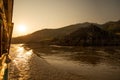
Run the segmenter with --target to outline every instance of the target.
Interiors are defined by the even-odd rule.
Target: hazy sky
[[[34,32],[35,31],[45,28],[56,28],[63,27],[67,25],[78,23],[87,22],[103,23],[109,21],[115,21],[120,19],[120,0],[14,0],[14,8],[13,21],[15,25],[14,26],[14,31],[13,36],[18,36]],[[18,27],[22,26],[21,25],[25,27],[26,29],[26,31],[20,31]]]

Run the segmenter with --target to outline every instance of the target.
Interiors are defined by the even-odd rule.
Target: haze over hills
[[[79,42],[79,46],[80,45],[84,43],[85,40],[86,41],[88,42],[85,44],[89,45],[91,44],[91,45],[95,44],[93,45],[99,45],[95,43],[97,43],[104,44],[109,41],[110,44],[109,45],[113,44],[111,43],[118,44],[119,39],[119,35],[118,35],[120,32],[120,21],[115,21],[117,22],[110,22],[100,25],[101,24],[90,23],[86,22],[88,23],[81,23],[67,26],[62,28],[54,29],[46,29],[40,30],[28,35],[17,37],[12,39],[12,43],[38,43],[49,42],[53,44],[71,45],[74,45],[78,43],[77,41],[79,41]],[[95,39],[95,41],[94,41],[91,39]],[[84,39],[85,37],[86,39],[86,40]],[[93,43],[90,42],[93,41]],[[83,42],[80,42],[81,41],[83,41]]]

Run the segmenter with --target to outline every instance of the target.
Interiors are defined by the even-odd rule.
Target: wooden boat
[[[14,25],[12,21],[13,10],[13,6],[14,0],[0,0],[0,80],[7,80],[8,78],[8,64],[10,60],[8,56],[9,56],[9,52],[11,40],[12,35],[13,25]]]

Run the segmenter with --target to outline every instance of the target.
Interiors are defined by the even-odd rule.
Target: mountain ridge
[[[111,34],[117,35],[117,33],[120,33],[120,19],[119,21],[113,22],[108,22],[104,24],[100,25],[100,24],[85,22],[87,23],[81,23],[69,25],[61,28],[55,29],[47,29],[39,30],[31,34],[24,36],[17,37],[12,39],[12,43],[37,43],[50,42],[48,41],[52,42],[51,41],[54,43],[58,40],[58,41],[64,37],[68,35],[71,35],[72,33],[72,36],[75,31],[79,32],[76,30],[80,30],[82,33],[83,31],[79,29],[86,28],[86,30],[88,26],[89,27],[91,25],[93,25],[99,28],[104,31],[108,32],[109,33],[113,33]],[[83,33],[83,34],[89,32],[89,29],[88,31]],[[113,31],[115,30],[119,30],[117,32]],[[76,33],[75,35],[77,35]],[[97,33],[96,35],[98,35]],[[79,35],[78,37],[80,37]],[[52,41],[56,41],[54,42]]]
[[[102,29],[102,28],[95,26],[97,25],[91,24],[90,26],[84,27],[83,27],[68,35],[67,35],[61,39],[57,40],[55,44],[66,46],[103,46],[114,45],[118,45],[118,44],[120,40],[117,39],[120,39],[120,37],[117,35],[113,33],[103,30]]]

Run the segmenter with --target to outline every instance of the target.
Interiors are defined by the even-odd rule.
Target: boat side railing
[[[0,56],[2,56],[2,54],[8,52],[9,54],[9,50],[11,41],[13,26],[14,24],[12,22],[12,18],[13,4],[13,0],[0,0]]]
[[[15,0],[0,0],[0,80],[7,80],[7,76],[6,78],[4,78],[6,73],[5,72],[7,68],[7,62],[9,62],[8,56],[10,49],[11,40],[12,36],[13,25],[14,25],[12,22],[13,7],[13,1]]]

